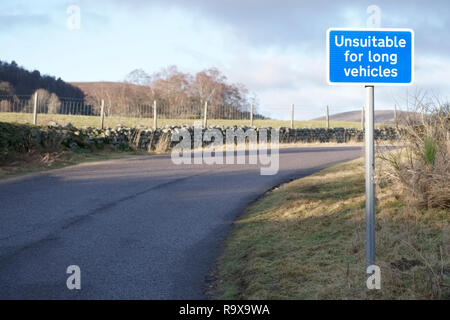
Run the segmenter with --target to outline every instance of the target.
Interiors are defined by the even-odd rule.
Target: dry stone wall
[[[75,128],[70,125],[62,126],[52,123],[47,126],[32,126],[4,123],[0,123],[0,150],[3,154],[8,151],[25,152],[32,149],[50,150],[54,151],[62,148],[77,149],[86,149],[103,148],[107,146],[122,150],[131,149],[137,149],[162,152],[169,151],[177,142],[171,142],[172,134],[180,131],[182,127],[167,127],[155,130],[141,127],[122,127],[102,129],[86,127],[82,128]],[[306,128],[300,129],[278,128],[280,143],[316,143],[330,142],[343,143],[356,141],[357,143],[364,140],[364,131],[356,129],[338,128]],[[375,130],[375,140],[396,140],[398,136],[397,129],[390,127]],[[222,133],[225,141],[227,127],[210,127],[218,130]],[[183,127],[193,136],[194,127]],[[233,127],[233,130],[241,129],[245,132],[249,127]],[[254,128],[258,135],[261,129]]]

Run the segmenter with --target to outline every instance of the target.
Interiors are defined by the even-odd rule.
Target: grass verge
[[[246,212],[236,223],[228,239],[214,275],[212,297],[224,299],[429,299],[450,298],[450,235],[449,231],[450,214],[449,210],[419,210],[411,207],[398,196],[390,184],[376,188],[377,204],[376,227],[377,264],[381,269],[381,290],[370,290],[366,289],[365,259],[364,180],[363,160],[359,159],[323,170],[311,176],[296,180],[269,192],[261,199],[247,208]]]

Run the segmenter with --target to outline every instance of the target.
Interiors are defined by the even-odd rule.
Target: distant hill
[[[94,95],[100,92],[116,92],[131,90],[129,89],[136,90],[143,92],[149,90],[149,88],[144,86],[137,85],[124,82],[117,82],[99,81],[97,82],[70,82],[71,85],[76,87],[82,90],[85,95]]]
[[[361,110],[358,111],[352,111],[339,113],[330,115],[330,121],[346,121],[361,122]],[[375,123],[381,123],[390,124],[394,123],[394,110],[375,110],[374,119]],[[401,111],[397,111],[398,121],[401,122],[409,112]],[[311,120],[325,121],[325,116],[316,118]]]

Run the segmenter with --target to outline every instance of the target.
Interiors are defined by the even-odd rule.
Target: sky
[[[25,68],[60,77],[66,81],[122,81],[130,71],[140,68],[151,74],[171,65],[177,65],[181,71],[194,73],[214,66],[224,73],[230,82],[241,82],[258,97],[260,113],[282,119],[289,119],[291,103],[295,105],[295,118],[300,120],[323,116],[326,104],[332,113],[359,109],[364,105],[365,93],[363,86],[328,86],[326,79],[326,30],[331,27],[365,27],[372,14],[366,11],[371,4],[380,8],[380,27],[412,28],[415,32],[415,84],[409,87],[375,87],[375,109],[392,109],[395,103],[401,110],[417,94],[427,94],[447,101],[450,94],[450,82],[447,75],[450,70],[450,18],[450,1],[394,0],[349,1],[343,0],[310,1],[296,0],[131,0],[124,1],[114,0],[1,0],[0,5],[0,60],[11,62],[13,60]],[[74,13],[73,6],[79,9],[79,26]]]

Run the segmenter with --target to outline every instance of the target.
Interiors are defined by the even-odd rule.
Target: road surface
[[[221,246],[235,220],[246,206],[270,188],[292,179],[307,175],[330,165],[362,156],[362,148],[356,147],[315,147],[280,149],[280,169],[277,175],[266,176],[260,175],[259,165],[175,165],[167,155],[146,156],[79,165],[30,176],[0,181],[0,299],[204,299],[205,280],[221,251]],[[68,265],[78,265],[81,271],[81,290],[69,290],[66,285]]]

